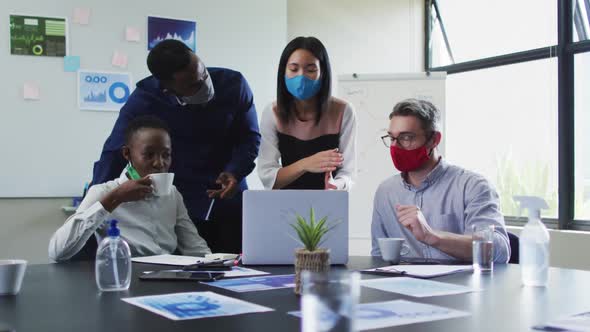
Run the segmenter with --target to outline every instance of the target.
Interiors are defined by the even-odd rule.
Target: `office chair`
[[[513,233],[507,232],[509,238],[509,242],[511,250],[510,259],[509,258],[509,263],[514,264],[519,264],[519,237]]]

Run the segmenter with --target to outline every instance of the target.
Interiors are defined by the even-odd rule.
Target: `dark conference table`
[[[0,330],[17,331],[252,331],[300,331],[300,319],[287,315],[288,311],[299,310],[299,299],[290,289],[237,293],[193,282],[141,281],[137,278],[141,271],[163,269],[167,267],[134,263],[132,283],[128,292],[98,293],[95,281],[93,261],[28,266],[21,291],[17,296],[0,296]],[[404,299],[417,302],[433,304],[469,312],[472,316],[401,326],[379,330],[386,331],[529,331],[531,326],[546,322],[559,316],[590,310],[590,271],[550,268],[550,285],[546,288],[522,288],[520,281],[520,269],[518,265],[496,265],[492,275],[458,274],[432,279],[439,281],[480,287],[484,291],[464,294],[423,298],[414,298],[361,287],[361,303]],[[275,309],[271,312],[180,321],[173,321],[124,302],[120,298],[189,291],[211,291]],[[362,269],[388,265],[378,258],[366,257],[351,257],[347,268],[352,269]],[[252,268],[278,274],[294,274],[292,266],[260,266]],[[382,277],[362,273],[362,279]]]

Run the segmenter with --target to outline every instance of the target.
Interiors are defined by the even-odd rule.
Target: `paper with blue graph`
[[[357,330],[369,330],[409,324],[439,320],[469,316],[470,314],[466,312],[438,306],[413,302],[404,300],[393,300],[391,301],[372,303],[364,303],[357,306],[356,325]],[[338,316],[326,314],[320,326],[320,330],[328,330],[333,324],[329,318]],[[292,316],[301,317],[301,312],[289,312]]]
[[[421,279],[405,277],[396,277],[394,278],[385,278],[364,280],[360,281],[362,286],[414,297],[424,297],[450,295],[479,291],[479,289],[466,286]]]
[[[81,70],[78,70],[78,102],[80,110],[111,111],[119,111],[128,99],[133,89],[130,73]]]
[[[205,284],[237,292],[259,291],[286,288],[293,288],[295,285],[294,275],[271,275],[273,276],[255,277],[232,279],[227,279],[210,282],[204,282]]]
[[[124,298],[121,300],[172,320],[182,320],[235,315],[249,313],[274,311],[273,309],[229,297],[216,294],[212,292],[187,292],[161,295],[136,297],[132,298]]]
[[[590,331],[590,312],[588,311],[566,316],[564,316],[554,320],[545,325],[537,325],[532,328],[536,330],[554,332],[557,331]]]

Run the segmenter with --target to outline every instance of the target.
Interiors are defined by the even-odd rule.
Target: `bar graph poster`
[[[111,111],[119,111],[128,99],[132,91],[132,83],[130,73],[78,70],[78,102],[80,110]]]
[[[67,55],[67,23],[65,18],[57,18],[17,15],[10,15],[10,50],[11,54],[16,55],[51,56],[62,57]]]
[[[191,21],[174,19],[158,17],[148,16],[148,50],[150,50],[163,40],[169,39],[173,39],[181,41],[187,45],[194,52],[196,52],[196,40],[197,26],[196,21]]]

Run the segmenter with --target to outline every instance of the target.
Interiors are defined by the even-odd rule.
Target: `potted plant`
[[[330,250],[318,247],[323,243],[324,236],[338,224],[329,225],[326,216],[316,221],[314,209],[311,206],[309,221],[296,213],[296,223],[290,224],[296,232],[300,243],[305,247],[295,249],[295,294],[301,294],[301,275],[302,271],[306,270],[314,272],[325,272],[329,271],[330,265]]]

